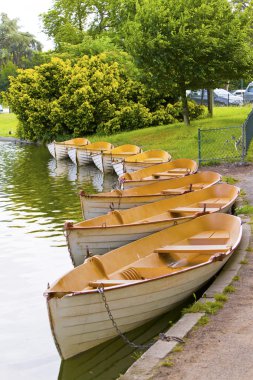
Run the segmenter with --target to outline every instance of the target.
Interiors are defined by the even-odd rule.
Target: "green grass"
[[[251,106],[246,106],[242,107],[214,107],[214,117],[212,118],[206,117],[192,121],[190,126],[186,126],[182,123],[177,123],[165,126],[161,126],[153,127],[126,132],[121,133],[109,136],[103,136],[99,135],[89,136],[89,139],[93,142],[101,140],[109,141],[116,146],[119,145],[128,143],[135,144],[142,147],[143,150],[154,149],[163,149],[168,151],[174,159],[182,157],[196,159],[198,158],[198,128],[205,129],[210,129],[242,125],[251,110]],[[15,136],[15,133],[18,121],[14,114],[0,114],[0,136],[9,136],[9,131],[12,131],[12,136]]]
[[[0,114],[0,136],[3,137],[7,137],[11,136],[15,137],[16,131],[17,126],[18,122],[16,115],[12,113],[4,113]],[[9,133],[10,131],[11,133],[11,134]]]

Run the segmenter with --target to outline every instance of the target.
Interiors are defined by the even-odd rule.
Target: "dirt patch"
[[[253,380],[253,314],[252,310],[253,306],[253,255],[250,248],[247,257],[249,263],[242,265],[239,274],[239,281],[233,283],[236,289],[235,293],[231,293],[223,308],[215,315],[209,317],[209,322],[205,325],[192,330],[186,338],[186,342],[183,346],[183,351],[171,353],[168,357],[167,363],[172,363],[172,366],[166,366],[166,360],[157,370],[152,379],[157,380],[218,380]],[[202,168],[200,170],[210,170],[218,172],[223,175],[228,177],[232,177],[238,181],[236,185],[246,192],[246,199],[253,206],[253,164],[247,165],[222,165],[214,167]],[[251,247],[253,246],[251,237]]]

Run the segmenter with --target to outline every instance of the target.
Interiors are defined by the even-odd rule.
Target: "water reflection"
[[[2,347],[0,359],[1,378],[11,380],[32,380],[79,379],[112,380],[125,371],[134,360],[131,349],[119,339],[106,343],[74,358],[61,363],[51,335],[45,301],[42,295],[46,288],[47,282],[53,282],[64,273],[72,269],[72,264],[68,254],[65,239],[62,232],[64,221],[70,219],[77,221],[82,219],[78,193],[81,189],[90,193],[102,191],[109,191],[117,179],[116,175],[103,175],[94,167],[77,167],[69,160],[57,162],[51,157],[46,148],[30,145],[15,145],[0,142],[0,267],[0,297],[3,305],[0,309],[0,331]],[[169,321],[174,319],[176,315],[166,315],[128,334],[129,338],[140,343],[147,342],[168,326]]]
[[[139,356],[143,352],[126,345],[121,338],[116,338],[97,347],[95,347],[86,352],[75,357],[62,362],[60,369],[58,380],[113,380],[118,378],[120,374],[124,373],[129,367]],[[156,340],[160,332],[168,329],[171,323],[179,319],[181,307],[171,312],[167,313],[160,317],[155,319],[148,323],[126,334],[129,340],[139,345],[143,345]]]
[[[1,355],[0,359],[1,379],[18,380],[55,380],[58,376],[60,360],[51,335],[43,292],[46,288],[47,282],[51,283],[67,271],[72,270],[72,264],[68,254],[65,239],[62,232],[63,224],[66,219],[81,220],[80,202],[78,194],[81,189],[91,193],[103,190],[114,178],[107,178],[107,185],[97,168],[86,168],[79,170],[69,161],[63,161],[59,164],[51,158],[46,148],[30,145],[18,145],[0,142],[0,267],[0,295],[2,304],[0,314]]]

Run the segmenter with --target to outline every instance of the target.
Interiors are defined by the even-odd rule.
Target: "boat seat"
[[[198,202],[199,206],[203,206],[206,205],[206,207],[217,207],[215,208],[219,207],[219,209],[221,208],[230,202],[231,199],[227,198],[212,198],[202,202]]]
[[[168,210],[168,211],[173,212],[184,212],[195,213],[202,212],[204,211],[204,207],[176,207],[176,208]],[[205,210],[205,212],[212,212],[217,211],[220,209],[218,208],[212,208],[206,207]]]
[[[174,189],[166,189],[161,191],[162,194],[173,194],[171,195],[183,194],[188,191],[186,188],[176,188]]]
[[[188,240],[190,244],[201,244],[208,245],[206,244],[213,245],[222,244],[226,244],[229,238],[229,232],[224,230],[219,230],[221,231],[209,231],[203,232],[189,238]]]
[[[106,269],[104,265],[104,264],[99,256],[95,255],[93,256],[92,257],[88,259],[95,267],[104,277],[108,279],[108,277]]]
[[[142,161],[144,162],[152,162],[150,163],[155,162],[162,163],[163,161],[163,159],[161,158],[147,158]]]
[[[206,244],[208,245],[202,244],[198,244],[200,245],[168,245],[154,250],[154,252],[161,253],[186,252],[184,253],[189,252],[214,251],[225,251],[229,250],[230,247],[226,245],[222,244],[217,245],[213,244],[214,245]]]
[[[109,279],[99,279],[97,280],[91,281],[89,282],[89,286],[95,288],[99,287],[99,285],[103,285],[105,287],[115,286],[122,285],[138,283],[142,280],[127,280]]]

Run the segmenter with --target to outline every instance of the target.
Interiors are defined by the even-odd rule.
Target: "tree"
[[[33,63],[38,62],[38,54],[41,50],[42,46],[30,33],[24,32],[20,32],[18,24],[18,20],[16,19],[10,20],[6,14],[2,13],[0,16],[0,90],[6,90],[9,85],[9,80],[8,78],[10,75],[15,76],[18,68],[25,68],[31,66]]]
[[[95,38],[100,35],[106,33],[118,43],[122,44],[120,31],[124,23],[129,19],[133,18],[136,10],[136,0],[54,0],[52,8],[47,12],[42,14],[41,17],[44,27],[44,31],[49,37],[53,38],[57,49],[64,50],[64,44],[68,43],[73,45],[80,44],[89,35]]]
[[[34,37],[34,36],[27,32],[20,32],[18,24],[18,20],[16,19],[11,20],[4,12],[0,16],[1,21],[0,22],[0,67],[10,61],[18,67],[24,67],[24,59],[31,59],[35,52],[41,51],[42,45]]]
[[[213,88],[231,79],[239,79],[243,72],[251,70],[252,54],[247,39],[246,26],[242,23],[239,12],[233,12],[232,6],[228,0],[179,0],[156,0],[143,0],[142,4],[138,6],[134,20],[127,23],[125,30],[125,40],[128,51],[134,56],[137,64],[145,71],[150,73],[154,85],[160,88],[166,88],[177,92],[181,97],[183,102],[185,123],[189,125],[189,118],[186,94],[186,89]]]

